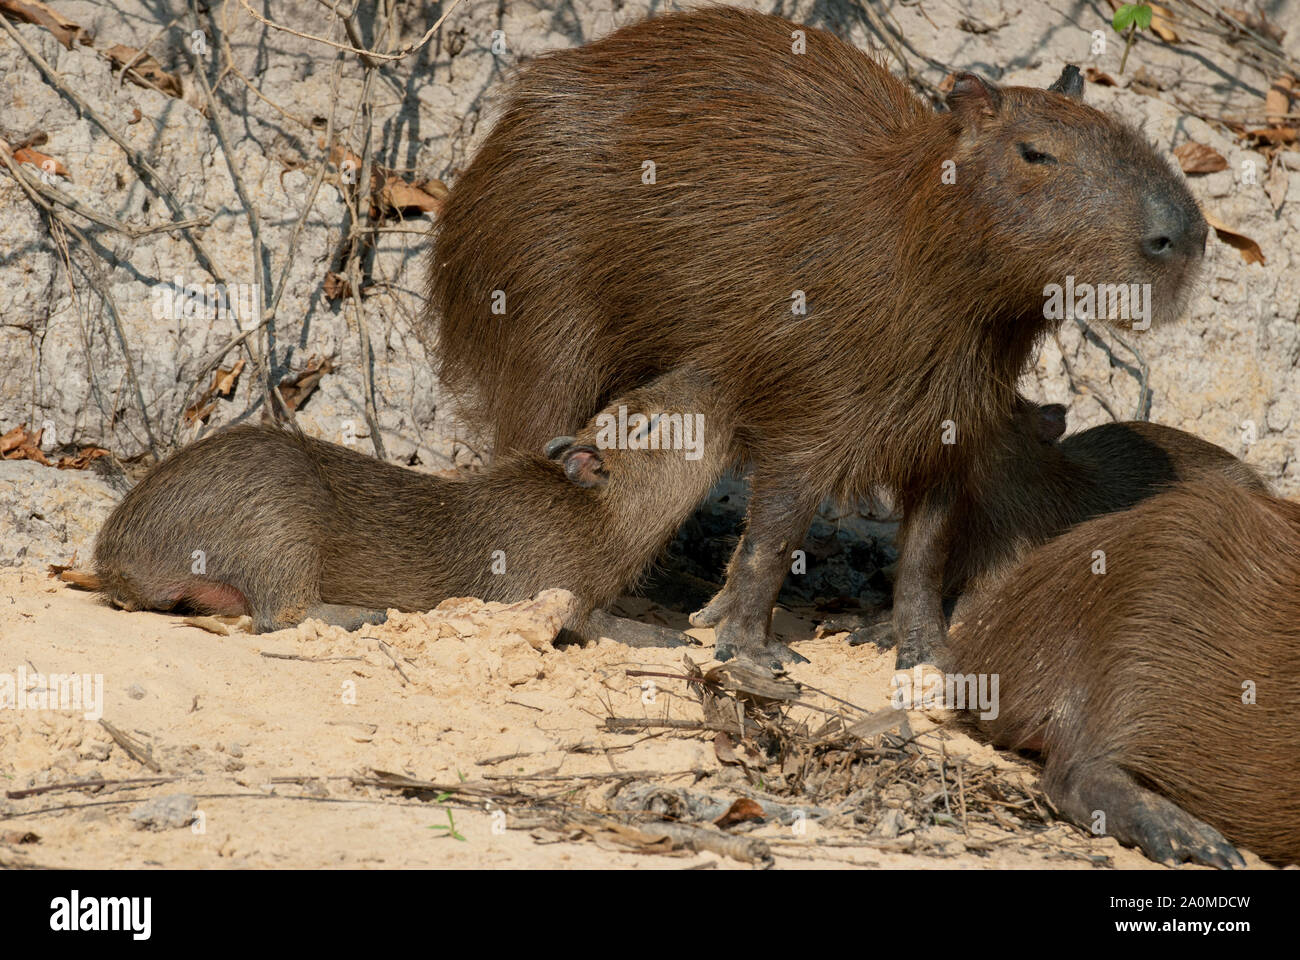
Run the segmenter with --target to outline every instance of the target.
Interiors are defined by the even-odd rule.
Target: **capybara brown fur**
[[[452,479],[417,473],[302,434],[265,426],[242,426],[222,431],[181,450],[146,476],[112,513],[97,537],[93,559],[102,589],[113,603],[128,609],[192,608],[208,612],[251,615],[257,632],[281,628],[311,615],[352,628],[382,619],[384,609],[428,610],[451,595],[515,602],[550,587],[568,588],[578,597],[567,627],[583,639],[599,634],[637,644],[679,634],[649,625],[618,621],[598,610],[630,586],[734,460],[731,430],[717,409],[679,408],[677,396],[709,397],[692,371],[680,369],[618,401],[631,411],[663,414],[647,437],[666,431],[663,449],[598,448],[577,438],[561,438],[547,449],[556,463],[538,453],[505,455],[483,473]],[[689,418],[686,450],[672,431]],[[601,485],[571,482],[598,475],[607,480]]]
[[[996,86],[972,74],[958,75],[945,112],[933,111],[871,56],[820,30],[736,8],[714,7],[648,19],[588,45],[539,57],[522,68],[508,90],[499,121],[455,183],[438,224],[429,270],[430,327],[435,329],[440,375],[502,456],[572,431],[609,401],[681,362],[693,363],[725,390],[753,476],[747,524],[722,591],[694,620],[718,628],[718,655],[784,661],[790,652],[770,635],[771,608],[791,559],[820,501],[858,501],[880,486],[893,490],[906,514],[895,600],[902,663],[916,661],[943,635],[942,563],[953,499],[985,446],[979,441],[1011,415],[1017,380],[1040,337],[1058,322],[1045,304],[1049,284],[1148,284],[1156,323],[1179,314],[1202,260],[1207,226],[1181,175],[1137,133],[1082,102],[1083,79],[1071,66],[1049,90]]]
[[[1021,553],[1092,517],[1126,509],[1177,482],[1218,476],[1252,491],[1268,494],[1269,488],[1255,470],[1222,448],[1183,430],[1145,421],[1107,423],[1055,440],[1065,428],[1065,409],[1057,404],[1040,405],[1021,399],[1007,428],[993,435],[987,473],[975,477],[959,495],[944,575],[945,597],[954,598],[985,577],[993,577]]]
[[[1300,551],[1300,504],[1268,496],[1217,476],[1178,484],[1125,511],[1092,519],[1031,552],[991,590],[980,593],[954,624],[940,664],[954,674],[999,676],[998,715],[980,724],[1000,746],[1040,750],[1044,757],[1043,788],[1061,812],[1075,822],[1139,847],[1155,861],[1188,860],[1219,867],[1243,865],[1233,843],[1276,863],[1300,863]]]

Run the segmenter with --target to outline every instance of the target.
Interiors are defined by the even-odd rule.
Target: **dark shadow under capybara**
[[[1233,843],[1276,863],[1300,863],[1300,533],[1300,505],[1216,477],[1183,482],[1131,508],[1088,521],[1029,553],[991,589],[976,595],[954,624],[940,663],[950,673],[999,677],[998,715],[979,724],[1001,746],[1039,750],[1044,756],[1044,789],[1061,812],[1076,823],[1116,837],[1158,861],[1191,861],[1219,867],[1243,865]]]
[[[818,29],[739,9],[714,7],[645,20],[585,46],[542,56],[524,66],[509,88],[500,119],[453,187],[438,224],[429,270],[430,329],[441,376],[502,457],[573,431],[609,401],[684,361],[695,365],[725,390],[753,476],[748,521],[722,590],[694,619],[718,628],[719,654],[782,662],[790,651],[770,635],[771,608],[796,547],[823,499],[857,502],[882,485],[894,492],[905,513],[894,609],[902,664],[918,661],[943,635],[942,572],[953,502],[986,449],[985,438],[1012,414],[1016,382],[1040,337],[1058,321],[1047,306],[1049,284],[1135,284],[1148,291],[1143,319],[1166,320],[1179,314],[1202,259],[1208,228],[1180,173],[1131,128],[1082,103],[1083,79],[1071,66],[1049,90],[996,86],[970,73],[958,76],[943,113],[933,111],[871,56]]]
[[[628,588],[735,459],[732,430],[720,408],[678,407],[676,397],[711,398],[700,376],[684,367],[618,401],[629,410],[663,415],[640,429],[646,444],[663,434],[663,449],[600,449],[563,437],[546,451],[562,465],[538,455],[508,454],[483,473],[451,480],[418,473],[316,439],[266,426],[243,426],[222,431],[179,451],[144,478],[112,513],[97,537],[93,558],[103,593],[122,608],[167,610],[183,606],[214,613],[251,614],[257,632],[278,629],[312,616],[350,627],[383,619],[384,609],[427,610],[453,595],[515,602],[550,587],[568,588],[578,597],[567,627],[585,639],[599,634],[637,645],[682,638],[678,632],[609,617],[598,609]],[[616,466],[613,479],[596,486],[589,479]],[[619,418],[617,406],[597,423]]]

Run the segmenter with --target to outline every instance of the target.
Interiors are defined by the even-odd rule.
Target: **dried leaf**
[[[1246,135],[1262,144],[1275,145],[1288,144],[1296,141],[1300,133],[1296,127],[1269,127],[1247,130]]]
[[[103,448],[93,446],[83,447],[76,455],[61,457],[57,465],[57,469],[86,469],[93,460],[110,455],[109,451]]]
[[[345,278],[336,272],[331,271],[326,274],[323,287],[327,299],[334,300],[350,295],[350,286]]]
[[[20,164],[25,163],[30,163],[44,172],[55,174],[66,179],[71,179],[70,173],[61,162],[50,156],[27,147],[21,147],[13,151],[13,159]]]
[[[1115,79],[1108,74],[1094,67],[1086,67],[1084,72],[1086,80],[1092,84],[1100,86],[1110,86],[1112,87],[1117,85]]]
[[[762,807],[753,799],[746,797],[737,799],[723,815],[713,822],[721,829],[742,822],[766,819]]]
[[[1189,174],[1204,174],[1216,172],[1227,169],[1228,163],[1222,155],[1209,146],[1193,141],[1189,141],[1174,149],[1173,153],[1178,160],[1182,171]]]
[[[334,370],[330,357],[319,361],[312,357],[306,369],[296,375],[282,379],[278,385],[281,394],[289,408],[295,411],[299,409],[316,389],[322,377]]]
[[[41,26],[53,34],[57,40],[69,50],[73,49],[74,43],[89,45],[93,42],[93,35],[74,22],[61,15],[39,0],[0,0],[0,11],[9,14],[19,21]]]
[[[1206,220],[1215,231],[1220,240],[1238,250],[1247,263],[1265,264],[1265,257],[1256,241],[1232,229],[1207,211],[1204,215]]]
[[[44,430],[28,431],[24,423],[0,436],[0,455],[7,460],[16,460],[25,459],[34,461],[46,466],[54,466],[39,447]]]
[[[423,213],[437,213],[441,211],[442,203],[438,198],[428,193],[420,187],[406,182],[395,176],[389,175],[376,195],[380,205],[379,216],[389,212],[403,213],[414,210]]]
[[[224,396],[230,395],[240,374],[245,366],[245,360],[242,356],[231,368],[220,368],[216,371],[211,389],[215,395]]]
[[[1293,78],[1285,76],[1273,82],[1266,94],[1265,103],[1266,120],[1270,124],[1279,126],[1283,124],[1290,109],[1290,101],[1291,93],[1294,83]]]
[[[1150,4],[1152,10],[1151,31],[1168,44],[1178,43],[1182,40],[1175,30],[1173,24],[1173,14],[1165,7],[1155,4]]]
[[[126,71],[127,78],[137,85],[149,89],[154,89],[174,98],[182,98],[183,90],[179,77],[164,70],[161,64],[153,57],[134,48],[123,45],[116,45],[104,51],[104,55],[120,70],[130,64]]]

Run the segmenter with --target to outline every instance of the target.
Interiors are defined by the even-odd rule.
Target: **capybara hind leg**
[[[761,665],[776,668],[790,662],[808,661],[771,635],[772,608],[791,563],[791,551],[801,544],[817,504],[788,495],[766,493],[756,488],[749,507],[747,528],[730,561],[725,586],[705,608],[690,616],[694,626],[716,627],[717,644],[714,656],[720,661],[740,656]]]
[[[1164,863],[1192,862],[1222,869],[1245,866],[1244,860],[1234,846],[1213,827],[1196,818],[1166,798],[1141,786],[1125,771],[1113,763],[1100,761],[1077,765],[1063,772],[1053,771],[1050,755],[1045,787],[1050,798],[1068,818],[1095,833],[1112,836],[1127,845],[1138,847],[1152,860]]]
[[[669,627],[646,623],[613,615],[601,610],[594,610],[584,624],[569,628],[571,633],[585,642],[591,642],[602,638],[610,639],[630,647],[641,648],[671,648],[698,645],[698,641],[686,634]]]
[[[339,626],[349,631],[354,631],[366,625],[377,625],[387,621],[387,611],[383,609],[369,608],[357,606],[325,603],[318,603],[308,607],[304,619],[309,618],[319,619],[329,624]]]

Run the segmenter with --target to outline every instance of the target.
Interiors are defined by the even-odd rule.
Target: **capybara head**
[[[1040,288],[1046,317],[1055,320],[1076,316],[1138,326],[1174,319],[1183,311],[1203,258],[1208,226],[1180,173],[1135,130],[1083,103],[1083,79],[1071,65],[1048,90],[997,86],[973,74],[959,74],[948,98],[953,123],[959,126],[955,158],[959,218],[978,231],[978,245],[1006,260],[988,267],[999,277],[1011,278],[1027,297],[1034,286]]]

